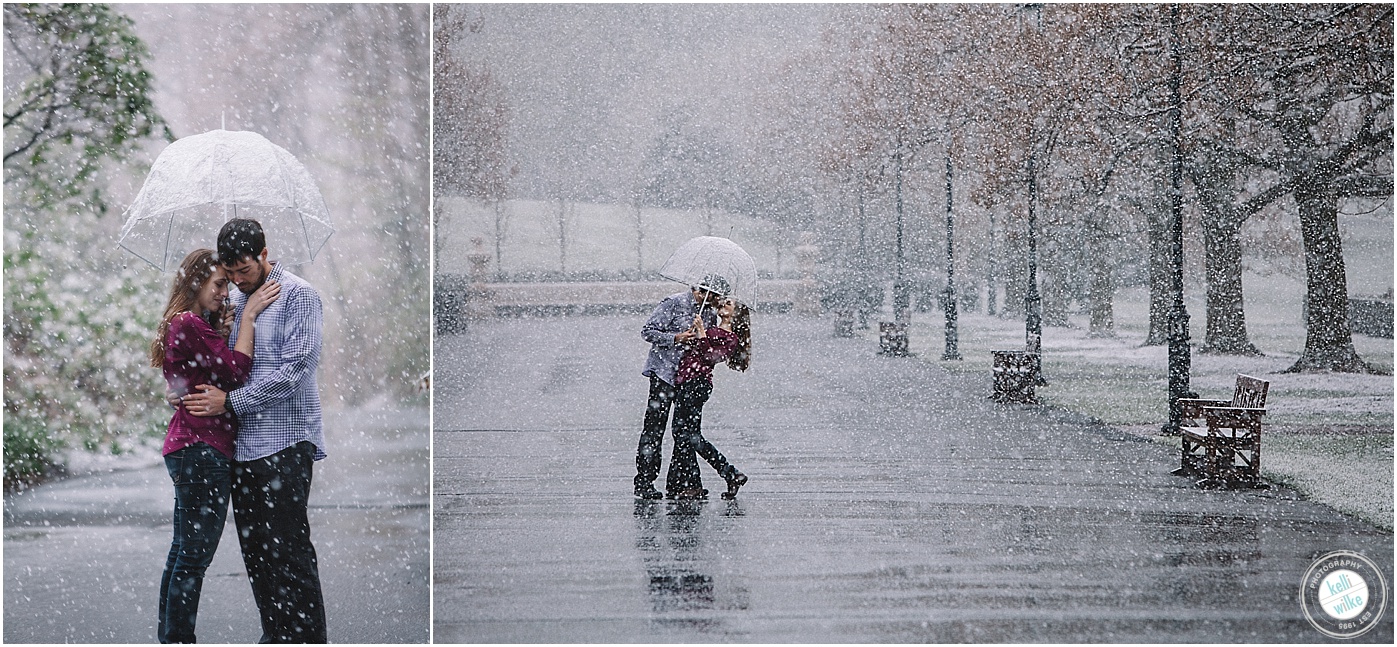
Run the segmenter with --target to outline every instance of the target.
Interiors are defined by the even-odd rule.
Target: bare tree
[[[487,64],[466,62],[456,54],[454,44],[485,28],[483,14],[468,18],[469,7],[460,5],[434,5],[433,74],[434,141],[433,158],[434,184],[439,194],[470,196],[487,200],[499,200],[505,197],[510,174],[505,149],[510,110],[503,88]]]
[[[1191,5],[1184,8],[1181,27],[1185,65],[1182,75],[1185,116],[1182,138],[1187,167],[1201,217],[1208,294],[1205,351],[1248,354],[1259,352],[1247,338],[1242,290],[1240,229],[1247,219],[1288,195],[1299,212],[1306,249],[1308,318],[1306,350],[1293,370],[1369,370],[1353,351],[1347,318],[1347,296],[1337,218],[1339,203],[1352,198],[1390,198],[1392,190],[1392,74],[1391,7],[1383,5]],[[1141,115],[1157,114],[1164,100],[1155,89],[1167,73],[1158,54],[1165,24],[1158,6],[1140,6],[1132,12],[1132,76],[1143,90],[1136,95]]]
[[[1373,371],[1354,351],[1349,324],[1347,281],[1337,219],[1341,203],[1354,198],[1391,199],[1393,188],[1393,9],[1387,4],[1249,6],[1238,12],[1233,49],[1254,71],[1234,86],[1236,108],[1254,122],[1269,144],[1255,158],[1280,176],[1280,183],[1290,190],[1300,218],[1305,250],[1307,285],[1307,336],[1304,351],[1290,371]]]

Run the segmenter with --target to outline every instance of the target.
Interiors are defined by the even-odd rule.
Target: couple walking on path
[[[255,219],[229,220],[218,233],[217,253],[204,248],[188,254],[175,276],[160,327],[151,347],[151,363],[164,371],[170,404],[175,407],[162,452],[174,486],[173,539],[160,585],[158,638],[161,643],[196,642],[195,627],[203,579],[220,541],[231,501],[243,558],[261,620],[261,643],[327,643],[324,603],[307,513],[313,462],[326,457],[316,372],[320,357],[323,319],[320,296],[308,283],[268,259],[264,231]]]
[[[729,283],[719,275],[708,275],[687,293],[677,293],[661,301],[642,328],[642,337],[652,345],[642,374],[650,379],[648,403],[637,453],[637,473],[634,479],[635,496],[642,499],[701,499],[709,493],[703,488],[697,457],[701,455],[727,483],[723,498],[732,499],[748,480],[702,434],[702,409],[712,393],[712,371],[716,364],[726,361],[733,370],[745,371],[749,366],[751,351],[750,308],[729,297]],[[666,423],[673,408],[671,428],[674,441],[664,494],[653,486],[660,473],[662,445]]]

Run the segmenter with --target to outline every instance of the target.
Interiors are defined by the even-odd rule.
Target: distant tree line
[[[1094,335],[1114,335],[1113,298],[1122,279],[1151,286],[1148,344],[1165,343],[1170,305],[1170,225],[1177,198],[1188,218],[1187,241],[1201,245],[1206,296],[1204,353],[1258,354],[1247,333],[1242,261],[1243,225],[1260,214],[1291,213],[1298,219],[1304,264],[1307,341],[1294,370],[1369,371],[1352,347],[1338,213],[1354,199],[1378,205],[1392,196],[1392,6],[1384,4],[1089,4],[997,4],[850,5],[841,9],[817,50],[793,53],[771,71],[768,88],[748,108],[751,119],[743,125],[705,124],[685,105],[658,116],[654,142],[643,154],[631,193],[635,206],[735,211],[818,232],[842,283],[875,286],[887,258],[890,213],[907,215],[914,269],[935,265],[933,213],[946,160],[955,161],[955,187],[975,209],[956,210],[958,257],[985,269],[967,277],[969,295],[985,287],[993,310],[998,286],[1005,288],[1004,315],[1022,312],[1026,282],[1027,213],[1036,214],[1043,323],[1065,326],[1070,300],[1084,301]],[[438,76],[437,97],[465,108],[438,103],[438,188],[499,203],[510,169],[504,139],[508,101],[483,63],[471,68],[438,55]],[[436,42],[468,37],[480,25],[451,17]]]
[[[1094,334],[1110,334],[1116,268],[1139,246],[1147,259],[1152,307],[1148,343],[1163,343],[1166,327],[1170,154],[1178,141],[1185,206],[1200,222],[1207,292],[1205,353],[1257,353],[1247,334],[1242,286],[1242,224],[1267,208],[1291,210],[1301,223],[1306,273],[1307,345],[1292,370],[1370,371],[1353,349],[1337,213],[1351,199],[1390,200],[1392,193],[1392,6],[1379,4],[1193,5],[925,5],[851,6],[847,20],[831,30],[830,49],[795,66],[830,70],[823,80],[777,93],[790,118],[771,127],[776,139],[800,140],[803,153],[772,158],[774,166],[817,163],[825,190],[835,193],[844,233],[856,222],[860,234],[834,237],[851,247],[867,245],[865,205],[875,196],[902,195],[910,181],[928,188],[938,181],[941,155],[956,160],[960,181],[980,211],[999,218],[981,245],[995,247],[1011,313],[1022,300],[1025,213],[1037,209],[1044,323],[1065,325],[1068,285],[1084,286]],[[790,168],[769,174],[775,184],[812,183],[807,174]],[[797,98],[817,94],[832,100],[803,105]],[[1180,105],[1170,106],[1170,84],[1179,87]]]

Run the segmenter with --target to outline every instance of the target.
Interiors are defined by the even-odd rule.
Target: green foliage
[[[4,449],[4,489],[9,491],[41,479],[53,468],[51,456],[58,447],[54,439],[46,434],[41,421],[13,416],[6,416],[3,435]]]
[[[4,261],[6,360],[4,370],[5,400],[5,481],[37,475],[54,460],[52,452],[65,447],[80,447],[90,450],[131,444],[137,437],[157,434],[170,414],[157,397],[164,389],[159,369],[147,366],[146,351],[162,301],[157,275],[142,268],[114,271],[118,261],[102,233],[76,231],[73,216],[53,216],[42,225],[19,229],[11,228],[11,219],[32,223],[38,214],[21,210],[13,213],[7,208]]]
[[[131,21],[100,5],[6,5],[4,9],[7,76],[18,70],[27,73],[4,105],[4,224],[4,466],[6,487],[41,477],[56,461],[56,452],[66,447],[116,449],[158,432],[169,413],[156,396],[164,390],[159,370],[146,366],[146,351],[163,298],[157,274],[135,270],[117,270],[122,262],[114,242],[115,224],[100,217],[106,210],[102,169],[111,162],[120,161],[164,124],[150,101],[150,79],[141,62],[147,56],[143,43],[131,34]]]
[[[148,55],[144,44],[132,32],[132,22],[104,5],[74,4],[6,4],[3,9],[6,34],[6,74],[26,77],[5,99],[4,110],[4,166],[7,193],[19,188],[35,207],[48,208],[80,196],[99,211],[105,211],[101,183],[92,181],[106,159],[123,160],[139,140],[160,132],[173,139],[151,102],[151,77],[142,62]]]

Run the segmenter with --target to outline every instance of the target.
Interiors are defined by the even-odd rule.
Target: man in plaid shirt
[[[243,556],[264,630],[261,642],[327,643],[324,605],[315,550],[311,542],[307,508],[313,462],[325,458],[321,408],[316,376],[321,349],[323,319],[320,297],[313,287],[278,264],[269,263],[263,230],[257,220],[234,219],[225,224],[218,236],[218,258],[229,278],[239,289],[230,294],[235,316],[230,340],[237,340],[237,326],[247,297],[268,280],[281,283],[281,296],[256,318],[257,334],[251,374],[246,385],[227,393],[208,385],[197,386],[195,392],[182,400],[193,415],[205,416],[234,411],[239,421],[233,465],[232,503]]]

